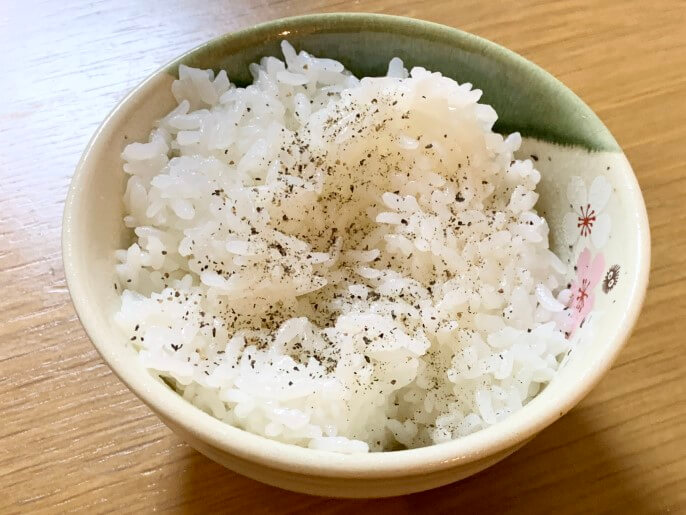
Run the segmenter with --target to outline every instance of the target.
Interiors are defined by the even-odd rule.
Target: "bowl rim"
[[[156,80],[172,66],[199,49],[229,38],[236,40],[257,32],[278,34],[292,27],[331,25],[341,19],[352,25],[378,21],[393,25],[397,29],[420,29],[435,37],[448,35],[455,40],[483,46],[489,51],[499,52],[507,59],[514,59],[533,73],[543,73],[563,91],[585,105],[576,95],[546,71],[517,54],[483,38],[451,27],[407,17],[362,13],[328,13],[281,18],[220,36],[200,45],[156,70],[121,100],[102,122],[91,138],[75,170],[64,207],[62,234],[62,254],[66,280],[76,312],[90,340],[114,373],[143,401],[157,414],[199,439],[226,453],[271,468],[300,474],[343,478],[382,478],[403,477],[441,470],[474,462],[509,448],[532,437],[573,408],[598,382],[611,366],[635,325],[646,294],[650,262],[650,235],[646,209],[636,177],[627,160],[625,184],[636,213],[638,252],[636,278],[628,293],[632,299],[604,353],[597,360],[596,365],[576,383],[562,390],[555,403],[535,403],[536,398],[523,409],[497,424],[464,437],[444,443],[413,449],[389,452],[347,455],[314,450],[280,442],[234,427],[211,416],[192,405],[151,374],[141,374],[118,358],[120,343],[99,325],[90,292],[77,265],[76,224],[80,195],[90,175],[107,131],[132,101],[154,87]]]

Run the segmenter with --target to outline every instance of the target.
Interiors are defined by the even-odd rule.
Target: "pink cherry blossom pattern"
[[[591,251],[586,247],[578,257],[576,268],[576,276],[569,288],[565,310],[557,315],[557,326],[569,337],[580,327],[593,308],[595,301],[595,289],[603,276],[605,261],[602,253],[598,253],[592,260]]]
[[[573,245],[581,238],[589,238],[596,249],[601,249],[608,240],[611,227],[611,220],[609,214],[602,212],[606,207],[612,191],[611,185],[603,175],[598,175],[593,181],[588,191],[583,178],[576,176],[571,176],[567,191],[567,197],[572,211],[566,214],[563,221],[564,234],[568,244]]]

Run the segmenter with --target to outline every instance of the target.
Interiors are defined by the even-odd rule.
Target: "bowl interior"
[[[95,134],[76,171],[65,210],[63,245],[67,278],[77,312],[92,341],[120,378],[159,414],[219,449],[272,466],[332,475],[340,473],[382,475],[406,467],[445,467],[460,461],[470,461],[523,441],[569,410],[592,387],[611,364],[636,319],[646,287],[649,256],[649,239],[645,209],[633,172],[611,134],[587,106],[553,77],[515,54],[480,38],[435,24],[387,16],[336,14],[300,17],[273,22],[214,40],[170,63],[134,90],[109,116]],[[470,82],[485,92],[482,101],[493,105],[500,117],[495,129],[501,132],[520,131],[525,137],[519,156],[533,158],[542,175],[538,208],[548,218],[553,248],[570,269],[569,284],[590,284],[581,292],[592,308],[574,328],[577,345],[562,370],[538,397],[508,420],[460,440],[428,448],[375,455],[322,457],[318,452],[278,443],[229,427],[193,407],[142,368],[128,342],[111,321],[120,304],[114,285],[114,250],[128,246],[132,235],[124,226],[122,197],[126,181],[120,154],[126,143],[145,140],[154,122],[176,105],[169,88],[180,64],[227,70],[232,82],[243,85],[250,81],[247,65],[265,55],[280,56],[278,45],[282,38],[311,53],[340,60],[357,75],[384,75],[389,59],[399,55],[408,66],[420,65],[463,82]]]

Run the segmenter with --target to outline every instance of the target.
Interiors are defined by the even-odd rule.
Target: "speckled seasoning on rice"
[[[548,248],[548,225],[534,210],[539,173],[530,162],[512,158],[522,139],[516,133],[505,138],[491,131],[497,115],[490,106],[478,103],[481,91],[418,67],[408,73],[399,59],[390,61],[387,77],[356,79],[336,61],[316,58],[282,43],[285,63],[271,56],[250,67],[255,82],[244,89],[230,84],[227,74],[182,67],[171,89],[179,105],[158,123],[147,143],[131,143],[123,151],[124,169],[130,176],[125,195],[126,225],[135,231],[135,244],[117,252],[117,272],[123,291],[117,321],[139,352],[143,365],[165,378],[187,400],[221,420],[259,435],[316,449],[352,453],[424,446],[460,437],[498,422],[530,401],[555,374],[570,344],[552,321],[567,294],[562,285],[565,267]]]

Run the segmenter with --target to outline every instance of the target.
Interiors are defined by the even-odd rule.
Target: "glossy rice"
[[[270,56],[249,67],[255,81],[244,89],[231,84],[227,73],[182,67],[171,88],[178,105],[154,127],[147,142],[129,144],[122,153],[128,180],[124,201],[134,243],[116,253],[121,308],[115,319],[147,369],[162,377],[188,401],[222,421],[266,437],[315,449],[352,453],[419,447],[459,438],[500,421],[527,403],[554,377],[570,344],[552,320],[566,301],[563,279],[566,269],[548,247],[548,224],[535,210],[540,175],[531,161],[513,158],[522,140],[517,132],[505,138],[491,130],[498,115],[490,106],[478,103],[482,91],[418,67],[408,72],[398,58],[389,63],[387,77],[357,79],[338,62],[297,52],[283,42],[284,61]]]

